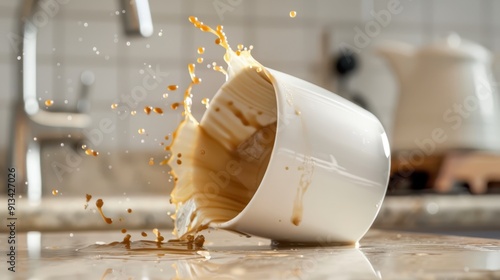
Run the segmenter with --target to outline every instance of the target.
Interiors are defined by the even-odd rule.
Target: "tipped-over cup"
[[[382,125],[374,115],[349,101],[331,92],[295,77],[270,69],[266,69],[273,86],[276,98],[276,123],[274,145],[271,150],[268,163],[258,188],[244,209],[229,221],[220,223],[214,222],[211,226],[263,237],[283,242],[353,244],[359,241],[368,230],[378,214],[386,192],[390,167],[390,149],[387,136]],[[213,99],[219,98],[220,91]]]

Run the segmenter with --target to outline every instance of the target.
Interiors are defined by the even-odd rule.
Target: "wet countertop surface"
[[[141,236],[141,232],[128,232],[132,237],[131,249],[120,243],[109,245],[110,242],[123,240],[124,234],[119,231],[113,231],[41,233],[37,232],[17,233],[16,272],[9,272],[5,262],[7,238],[5,233],[0,234],[1,253],[2,257],[1,270],[2,279],[190,279],[194,278],[209,279],[500,279],[500,240],[372,230],[361,240],[359,248],[345,247],[332,247],[321,244],[310,247],[273,247],[269,240],[254,237],[249,238],[222,231],[212,231],[205,234],[206,240],[204,247],[174,252],[154,246],[145,249],[143,240],[154,240],[155,236],[150,231],[147,237]],[[166,241],[172,236],[163,232]],[[149,245],[157,243],[150,241]]]

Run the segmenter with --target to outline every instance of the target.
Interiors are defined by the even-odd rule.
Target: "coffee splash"
[[[103,211],[102,208],[104,204],[103,200],[101,199],[97,199],[96,204],[97,209],[99,212],[103,220],[108,224],[112,224],[112,219],[106,216]]]
[[[155,228],[152,231],[155,237],[155,240],[144,240],[132,241],[132,235],[127,233],[128,231],[125,227],[120,230],[121,234],[126,234],[122,241],[117,241],[106,244],[98,244],[80,249],[83,251],[106,250],[106,251],[110,250],[110,252],[114,250],[118,253],[124,249],[138,253],[150,251],[157,251],[157,253],[166,254],[195,254],[199,250],[204,250],[203,246],[206,238],[202,235],[187,235],[180,239],[171,239],[165,242],[165,238],[161,233],[159,229]],[[113,220],[105,215],[103,211],[104,201],[101,199],[97,199],[95,205],[103,220],[108,224],[112,224]],[[86,193],[86,207],[92,198],[92,195]],[[148,237],[147,233],[143,231],[139,234],[143,237]],[[129,214],[133,212],[131,208],[125,209]],[[120,217],[119,221],[122,221]]]
[[[181,237],[198,232],[206,228],[212,223],[221,223],[231,220],[243,210],[252,198],[264,175],[274,143],[277,117],[275,91],[269,75],[263,66],[251,56],[251,47],[247,48],[238,44],[237,51],[232,51],[221,25],[214,29],[204,24],[195,17],[189,17],[189,21],[200,30],[216,35],[215,43],[225,48],[224,60],[227,64],[227,70],[215,63],[212,64],[214,70],[223,73],[226,77],[226,81],[211,102],[200,123],[191,115],[192,93],[193,87],[202,81],[195,75],[195,64],[188,64],[188,70],[192,80],[184,93],[184,119],[175,131],[171,145],[166,148],[174,155],[182,153],[182,158],[171,156],[168,162],[175,184],[171,196],[171,202],[176,205],[174,233]]]
[[[161,161],[159,165],[168,164],[171,168],[170,173],[174,182],[174,188],[171,194],[171,203],[176,204],[174,233],[183,240],[215,223],[220,224],[235,218],[248,204],[258,188],[267,168],[274,143],[276,133],[277,107],[272,75],[258,62],[251,55],[252,45],[247,48],[240,44],[234,52],[231,48],[221,25],[214,29],[204,24],[192,15],[189,20],[193,25],[203,31],[216,35],[215,43],[223,47],[226,51],[223,57],[227,65],[227,69],[213,62],[212,69],[225,75],[226,80],[212,101],[205,97],[202,101],[207,110],[200,123],[194,117],[191,112],[193,87],[203,82],[195,73],[196,66],[193,62],[187,66],[191,81],[184,93],[182,103],[171,103],[173,111],[183,105],[183,120],[172,135],[172,143],[164,149],[171,152],[169,159]],[[298,227],[302,219],[303,208],[302,203],[303,197],[309,186],[314,166],[306,164],[303,168],[290,221]],[[102,210],[103,203],[100,199],[95,203],[105,223],[112,224],[112,219],[105,216]],[[148,116],[151,112],[162,115],[163,109],[146,105],[143,110]],[[179,87],[174,84],[167,86],[167,91],[176,91]],[[201,56],[205,51],[205,47],[198,47],[197,51]],[[88,154],[97,156],[98,152],[88,149]],[[149,165],[155,165],[154,158],[149,158]],[[145,129],[139,129],[138,134],[146,134]],[[198,63],[203,62],[203,57],[198,57]],[[118,104],[112,104],[110,108],[115,109]],[[300,116],[300,111],[296,108],[295,114]],[[86,208],[91,197],[87,196]],[[157,231],[157,240],[162,238]],[[169,93],[165,93],[162,97],[167,98]],[[165,136],[165,140],[169,140],[169,136]]]

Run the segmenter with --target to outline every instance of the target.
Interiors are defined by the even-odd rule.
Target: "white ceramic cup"
[[[324,243],[343,243],[350,244],[358,242],[368,230],[380,209],[387,187],[390,165],[390,147],[384,128],[374,115],[354,104],[324,89],[292,76],[267,68],[271,76],[277,99],[277,126],[275,142],[267,168],[259,187],[248,205],[234,218],[226,222],[210,225],[216,228],[228,229],[285,242]]]

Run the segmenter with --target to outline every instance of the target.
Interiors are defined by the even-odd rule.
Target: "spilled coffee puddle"
[[[136,240],[132,241],[132,235],[127,233],[129,231],[125,228],[121,228],[121,233],[125,235],[122,241],[116,241],[108,243],[100,242],[81,248],[75,250],[80,253],[96,255],[100,258],[113,259],[124,259],[134,257],[140,257],[141,260],[146,260],[150,257],[157,259],[157,257],[167,256],[171,259],[177,259],[183,256],[196,256],[205,257],[209,254],[203,246],[206,238],[202,235],[187,235],[180,239],[171,239],[165,242],[165,238],[157,228],[152,229],[155,239],[153,240]],[[103,220],[108,224],[112,224],[113,220],[105,215],[103,211],[104,201],[100,198],[95,201],[96,208]],[[87,193],[84,207],[87,208],[93,196]],[[143,231],[137,234],[143,238],[148,236],[147,232]],[[126,213],[130,214],[134,211],[130,208],[126,208]],[[123,222],[123,217],[117,220]]]
[[[203,246],[205,239],[203,235],[199,235],[195,237],[190,235],[184,240],[173,239],[166,242],[147,240],[143,240],[131,241],[131,235],[127,234],[123,240],[104,244],[94,244],[75,250],[80,253],[96,255],[101,259],[123,259],[138,258],[141,260],[148,260],[152,257],[155,261],[159,257],[163,257],[171,259],[184,259],[186,256],[190,258],[195,257],[205,258],[210,255]]]

